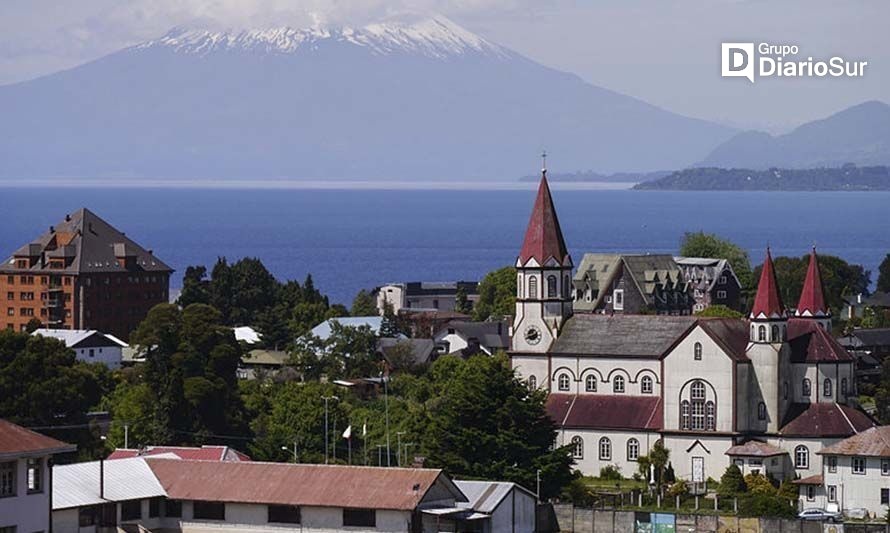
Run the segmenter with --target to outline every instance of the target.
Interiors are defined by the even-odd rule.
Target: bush
[[[797,514],[796,510],[789,501],[764,493],[750,493],[742,496],[739,501],[739,514],[746,517],[773,517],[794,518]]]
[[[671,485],[668,491],[668,495],[672,497],[680,496],[684,496],[689,493],[688,487],[686,481],[681,479],[682,480],[677,481]]]
[[[560,499],[571,503],[577,506],[588,507],[593,506],[594,502],[594,494],[581,477],[574,479],[567,485],[563,489],[560,495]]]
[[[759,473],[752,473],[745,476],[744,480],[750,494],[760,494],[768,496],[774,496],[776,493],[776,487],[771,483],[767,477]]]
[[[720,480],[717,490],[718,495],[722,497],[733,497],[738,495],[747,491],[747,486],[744,478],[740,470],[737,465],[731,464],[726,470]]]
[[[599,474],[599,478],[605,480],[619,480],[624,479],[620,472],[620,468],[616,465],[607,465],[601,469]]]

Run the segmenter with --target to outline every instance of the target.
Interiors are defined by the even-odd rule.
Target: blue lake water
[[[219,255],[234,259],[246,256],[258,256],[277,277],[301,280],[311,272],[317,285],[336,302],[349,303],[357,290],[392,281],[477,279],[494,268],[512,264],[519,249],[534,197],[534,190],[304,190],[165,188],[0,188],[0,255],[5,256],[74,209],[87,206],[178,270],[172,285],[178,288],[185,267],[192,264],[212,265]],[[557,190],[553,193],[565,237],[577,264],[583,252],[675,252],[684,232],[701,230],[717,233],[748,248],[754,263],[761,261],[767,243],[777,255],[803,255],[814,242],[823,253],[838,255],[874,271],[890,248],[890,193],[662,192],[618,190]]]

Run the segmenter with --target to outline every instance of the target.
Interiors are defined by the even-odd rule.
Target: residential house
[[[479,298],[477,282],[458,281],[454,282],[419,282],[393,283],[382,286],[376,290],[377,306],[380,314],[383,315],[386,304],[391,305],[394,312],[398,313],[402,309],[419,310],[431,310],[454,311],[457,307],[456,303],[458,292],[463,291],[470,305],[474,305]]]
[[[438,354],[460,354],[466,356],[481,352],[490,355],[500,351],[506,351],[510,345],[508,323],[501,321],[480,322],[464,321],[452,321],[447,324],[433,336]]]
[[[435,354],[435,345],[433,339],[415,338],[402,339],[388,338],[380,338],[376,348],[385,361],[390,371],[406,370],[412,367],[421,366],[432,362]]]
[[[771,254],[767,251],[751,312],[746,319],[634,314],[600,314],[592,300],[585,313],[568,304],[565,291],[573,264],[560,230],[547,179],[543,176],[517,262],[517,296],[510,351],[512,366],[529,387],[548,390],[547,411],[558,426],[558,445],[570,446],[579,469],[587,475],[596,475],[607,465],[617,466],[626,477],[638,470],[638,457],[648,454],[658,440],[669,450],[676,477],[701,485],[708,477],[719,478],[731,462],[743,459],[750,468],[768,458],[766,469],[776,469],[793,476],[807,477],[821,472],[814,452],[873,427],[874,421],[857,407],[853,357],[830,335],[832,315],[826,304],[816,253],[812,254],[796,310],[791,315],[782,301]],[[617,256],[607,261],[588,261],[575,277],[576,290],[589,286],[598,291],[592,298],[601,303],[604,291],[586,283],[600,280],[585,274],[594,271],[609,280],[625,279],[624,297],[632,287],[637,301],[648,292],[635,281],[676,280],[685,284],[669,266],[674,261],[669,256],[640,268]],[[616,283],[610,280],[604,286],[615,304]],[[629,306],[631,297],[619,300]]]
[[[75,447],[19,426],[0,418],[0,532],[9,533],[50,532],[51,502],[50,498],[53,491],[53,477],[49,474],[53,456],[61,453],[74,452]]]
[[[126,340],[154,305],[168,302],[169,280],[173,270],[150,251],[142,247],[86,208],[70,214],[39,237],[15,251],[7,260],[0,263],[0,303],[5,311],[5,328],[24,331],[31,320],[38,320],[45,328],[98,330]]]
[[[848,511],[854,509],[865,509],[873,517],[880,518],[885,516],[890,508],[890,425],[871,428],[818,451],[822,459],[821,473],[795,482],[801,486],[800,499],[803,508],[820,508],[835,507],[842,511]]]
[[[170,529],[186,533],[237,531],[247,530],[392,532],[441,531],[443,513],[454,509],[468,499],[441,470],[277,463],[200,461],[179,459],[169,453],[153,457],[139,457],[54,467],[57,489],[53,495],[53,532],[58,533],[97,531],[97,527],[138,527],[150,530]]]
[[[117,369],[121,367],[123,350],[128,347],[128,344],[110,334],[106,334],[93,330],[44,329],[39,327],[31,335],[57,339],[65,343],[66,347],[73,350],[78,360],[90,363],[101,363],[111,369]]]
[[[850,320],[854,318],[864,318],[867,307],[879,312],[885,312],[890,310],[890,292],[881,292],[877,291],[867,296],[860,293],[852,297],[845,297],[844,301],[845,305],[841,313],[841,318],[845,320]]]
[[[276,350],[254,349],[248,352],[241,357],[241,361],[237,370],[237,376],[241,379],[254,379],[261,375],[270,375],[275,373],[285,366],[289,360],[290,356],[286,351]]]
[[[694,303],[693,312],[701,311],[712,305],[722,305],[735,310],[741,310],[741,284],[727,259],[691,257],[673,257],[676,263],[682,271],[685,281],[692,287]]]
[[[691,286],[671,255],[640,255],[587,253],[583,257],[573,279],[574,299],[574,311],[579,313],[687,315],[692,313],[695,302]],[[556,277],[549,275],[546,288],[549,298],[556,294]]]

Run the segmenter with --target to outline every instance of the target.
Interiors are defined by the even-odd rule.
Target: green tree
[[[398,337],[407,333],[407,328],[403,328],[398,315],[394,312],[392,304],[385,302],[383,316],[379,332],[379,337]]]
[[[761,494],[771,496],[776,495],[776,487],[771,483],[767,477],[760,473],[750,473],[744,477],[745,484],[749,493],[756,494]]]
[[[705,317],[730,318],[744,318],[745,315],[724,305],[717,304],[715,305],[711,305],[702,310],[695,313],[696,316]]]
[[[209,304],[210,296],[208,288],[209,282],[206,278],[207,269],[203,266],[188,266],[185,271],[182,289],[177,302],[182,308],[195,303]]]
[[[721,238],[716,235],[700,231],[698,232],[687,232],[681,240],[679,254],[688,257],[702,257],[719,258],[728,260],[740,282],[744,292],[755,288],[756,278],[752,275],[751,264],[747,251],[728,240]]]
[[[362,289],[358,293],[353,300],[350,312],[351,316],[357,317],[376,316],[379,314],[375,299],[369,291]]]
[[[571,468],[572,460],[566,448],[551,449],[556,436],[556,427],[545,411],[546,392],[532,391],[518,378],[503,353],[492,357],[442,358],[433,364],[429,374],[432,378],[434,405],[429,408],[430,423],[422,441],[430,465],[444,468],[452,475],[514,481],[525,486],[535,486],[535,472],[541,469],[542,498],[557,495],[572,478]]]
[[[890,358],[885,358],[882,365],[882,372],[880,381],[875,394],[875,402],[877,409],[877,418],[884,424],[890,424]]]
[[[844,307],[843,297],[849,295],[853,295],[867,292],[870,282],[870,272],[866,270],[860,265],[853,265],[836,256],[824,255],[819,255],[818,260],[825,293],[825,297],[830,308],[836,313]],[[778,257],[774,258],[775,273],[783,301],[787,307],[795,307],[798,303],[809,262],[809,254],[799,257]],[[755,278],[759,279],[762,266],[758,266],[754,273]]]
[[[382,370],[381,360],[378,356],[377,347],[377,337],[368,326],[344,326],[333,320],[330,335],[323,340],[310,334],[304,335],[297,339],[291,351],[291,362],[306,380],[317,380],[325,377],[329,380],[377,376]]]
[[[464,286],[459,285],[456,292],[455,299],[455,311],[464,314],[470,314],[473,309],[472,303],[469,300],[467,292]]]
[[[747,486],[741,471],[737,465],[731,464],[726,469],[720,480],[717,490],[718,495],[722,497],[733,497],[738,495],[747,491]]]
[[[881,263],[878,270],[877,291],[882,292],[890,292],[890,254],[887,254]]]
[[[516,284],[516,270],[512,267],[505,267],[500,269],[490,272],[483,278],[478,287],[479,293],[479,299],[473,309],[473,318],[478,321],[483,321],[493,317],[498,317],[511,315],[515,312]]]

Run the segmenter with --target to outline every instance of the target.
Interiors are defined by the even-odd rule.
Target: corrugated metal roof
[[[201,447],[154,446],[149,446],[142,450],[132,449],[117,449],[108,456],[107,460],[114,460],[140,456],[145,457],[171,454],[176,457],[183,459],[217,461],[232,461],[251,460],[249,456],[227,446],[206,445]]]
[[[890,425],[871,428],[817,452],[824,455],[848,455],[881,457],[890,457]]]
[[[104,500],[100,495],[100,461],[95,461],[56,466],[53,467],[53,482],[52,505],[55,510],[99,504],[108,501],[121,501],[166,496],[166,492],[143,458],[135,457],[104,462]],[[172,459],[165,460],[173,463]]]
[[[468,502],[461,505],[467,508],[479,512],[489,514],[493,513],[504,498],[515,488],[523,490],[531,495],[529,491],[514,483],[510,482],[482,481],[470,481],[454,480],[455,485],[467,496]]]
[[[453,494],[457,501],[466,501],[465,497],[440,470],[396,468],[249,462],[174,461],[149,457],[146,461],[170,497],[175,499],[270,504],[403,510],[415,510],[430,488],[438,483]]]
[[[57,339],[65,343],[66,347],[73,348],[85,340],[90,338],[95,335],[105,339],[105,346],[114,346],[127,347],[128,344],[113,336],[105,334],[95,330],[79,330],[57,329],[39,328],[32,331],[32,336],[40,336]]]
[[[378,334],[383,320],[383,316],[367,316],[365,317],[340,317],[328,319],[316,326],[311,331],[312,335],[322,340],[326,340],[332,334],[332,322],[337,322],[340,326],[358,328],[364,326],[368,326],[375,335]]]
[[[41,453],[50,454],[74,451],[76,447],[17,425],[0,418],[0,457],[31,455]]]
[[[874,422],[864,413],[849,406],[832,403],[819,402],[806,404],[797,403],[791,404],[786,419],[787,421],[780,430],[780,434],[784,436],[843,437],[849,437],[874,426]]]

